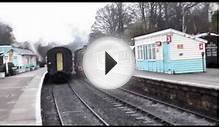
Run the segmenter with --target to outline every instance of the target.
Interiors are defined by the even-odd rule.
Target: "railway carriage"
[[[79,49],[74,52],[74,69],[76,73],[77,76],[84,76],[83,63],[82,64],[83,60],[83,56],[85,52],[87,46],[83,46],[85,47]]]
[[[201,72],[205,72],[206,70],[205,44],[207,41],[203,39],[194,37],[194,36],[185,33],[172,29],[169,29],[165,30],[137,37],[134,38],[135,42],[136,69],[139,70],[144,70],[148,71],[165,73],[172,74],[186,73]]]
[[[73,66],[72,61],[72,52],[68,48],[62,47],[57,47],[50,49],[47,53],[47,64],[48,74],[51,79],[55,82],[60,83],[67,82],[71,77],[73,68],[71,67]]]

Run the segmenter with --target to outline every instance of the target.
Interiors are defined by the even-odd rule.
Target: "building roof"
[[[193,39],[206,43],[207,43],[207,41],[203,39],[199,38],[195,36],[190,35],[179,31],[177,30],[175,30],[171,28],[168,29],[152,33],[145,35],[139,36],[134,38],[134,40],[139,40],[149,38],[156,36],[167,34],[172,34],[170,33],[178,34],[178,35]]]
[[[14,47],[13,50],[19,54],[22,55],[35,55],[32,51],[27,49],[17,48]]]
[[[12,50],[21,55],[35,55],[31,50],[19,48],[10,46],[11,45],[3,45],[1,46],[0,47],[0,52],[5,53],[6,53],[11,50]]]

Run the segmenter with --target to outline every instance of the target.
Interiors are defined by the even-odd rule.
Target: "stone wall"
[[[219,118],[218,113],[219,107],[218,109],[219,102],[218,98],[219,92],[219,90],[203,88],[186,85],[180,84],[176,84],[167,82],[159,81],[148,79],[133,77],[131,81],[133,83],[128,83],[128,85],[124,86],[131,90],[133,90],[141,94],[143,94],[163,101],[182,107],[199,113],[207,115],[214,118]]]

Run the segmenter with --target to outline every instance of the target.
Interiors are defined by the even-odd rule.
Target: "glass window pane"
[[[146,55],[147,53],[146,59],[150,58],[147,56],[149,55],[148,52],[148,45],[146,45]]]
[[[156,54],[155,49],[155,44],[153,44],[153,59],[157,58],[154,56],[156,56],[155,52]]]
[[[143,45],[143,49],[144,59],[145,61],[145,45]]]
[[[141,59],[143,59],[144,56],[143,51],[143,44],[141,47],[141,55],[142,55]]]
[[[141,59],[141,46],[139,46],[139,59]]]
[[[141,59],[143,59],[144,55],[143,57],[144,53],[143,55],[143,44],[141,47],[141,55],[142,55]]]
[[[149,59],[151,59],[151,44],[147,45],[149,46]]]
[[[136,54],[138,60],[139,58],[139,46],[137,46],[136,49],[137,53]]]

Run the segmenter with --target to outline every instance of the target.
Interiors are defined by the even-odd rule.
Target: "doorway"
[[[166,42],[164,42],[163,45],[163,72],[165,73],[169,71],[168,67],[169,61],[169,51],[170,53],[169,48],[169,44]]]

